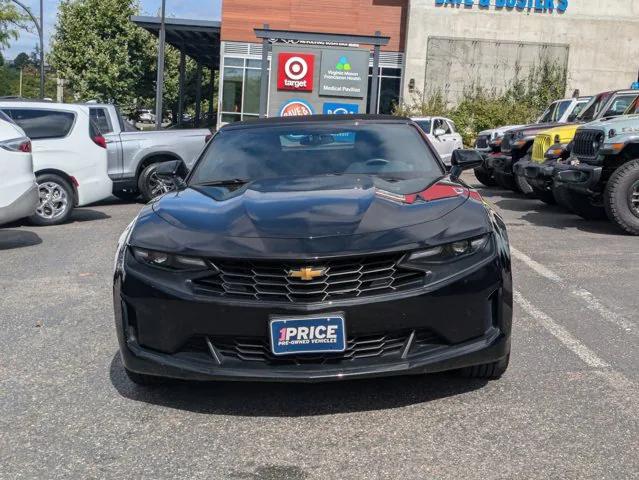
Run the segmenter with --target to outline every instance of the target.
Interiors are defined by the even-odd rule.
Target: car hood
[[[630,128],[634,129],[639,128],[639,115],[637,114],[621,116],[610,118],[605,118],[591,122],[581,126],[582,129],[589,130],[598,130],[607,131],[610,129],[621,130],[625,128]]]
[[[554,123],[532,124],[518,128],[512,129],[507,133],[514,135],[519,132],[523,132],[524,136],[532,136],[550,129],[556,127],[566,125],[563,123]]]
[[[488,228],[486,210],[477,194],[460,184],[448,181],[440,181],[421,192],[410,195],[397,195],[377,189],[369,176],[339,176],[257,181],[236,190],[219,187],[196,187],[165,195],[142,211],[132,233],[130,243],[145,248],[215,255],[225,252],[235,256],[248,249],[247,255],[279,250],[284,255],[296,250],[342,253],[352,248],[379,250],[410,241],[420,243],[439,238],[452,238],[485,232]],[[458,208],[467,203],[472,203],[476,211],[463,213],[450,220],[449,215],[467,208]],[[425,224],[429,233],[423,233]]]
[[[576,131],[580,124],[563,124],[562,126],[553,128],[540,132],[540,134],[549,136],[551,139],[551,144],[554,143],[555,137],[559,135],[560,143],[567,143],[571,141],[574,137]]]
[[[486,130],[482,131],[478,133],[478,136],[485,136],[487,135],[492,137],[493,134],[497,134],[499,135],[503,134],[512,129],[514,129],[522,127],[522,125],[511,125],[507,126],[499,127],[498,128]]]

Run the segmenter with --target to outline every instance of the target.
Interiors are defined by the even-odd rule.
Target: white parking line
[[[595,368],[606,368],[610,365],[599,357],[591,350],[572,335],[549,316],[534,306],[517,291],[514,291],[514,299],[529,316],[536,320],[565,346],[579,357],[585,363],[589,366]]]
[[[536,272],[542,276],[556,283],[563,283],[563,279],[558,275],[543,265],[537,262],[522,252],[511,246],[511,252],[514,257],[523,262]]]
[[[588,309],[597,313],[604,319],[628,332],[637,334],[637,326],[622,316],[611,310],[605,306],[591,293],[585,289],[569,285],[557,274],[545,266],[513,247],[511,247],[511,252],[514,257],[524,263],[538,274],[559,285],[568,289],[572,295],[583,301]]]

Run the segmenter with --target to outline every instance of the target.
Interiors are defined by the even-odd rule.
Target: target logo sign
[[[313,91],[314,64],[315,56],[312,54],[290,53],[280,53],[278,57],[278,90],[307,91]]]

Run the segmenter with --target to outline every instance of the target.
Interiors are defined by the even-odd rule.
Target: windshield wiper
[[[212,186],[243,185],[248,183],[252,180],[240,178],[234,178],[232,179],[228,179],[208,182],[204,182],[197,185],[204,186]]]

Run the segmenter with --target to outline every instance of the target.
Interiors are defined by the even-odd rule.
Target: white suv
[[[0,109],[21,127],[32,141],[34,170],[39,188],[40,203],[31,221],[38,225],[52,225],[62,223],[67,220],[76,206],[84,206],[104,199],[112,195],[112,182],[107,173],[107,152],[105,139],[90,119],[88,107],[80,105],[19,101],[0,101]]]
[[[8,117],[0,111],[0,225],[7,223],[32,215],[39,204],[38,190],[34,175],[30,140],[23,131]]]
[[[440,156],[445,165],[451,166],[452,151],[463,148],[463,141],[461,135],[456,131],[456,127],[452,120],[442,117],[416,117],[412,119],[425,133]]]

